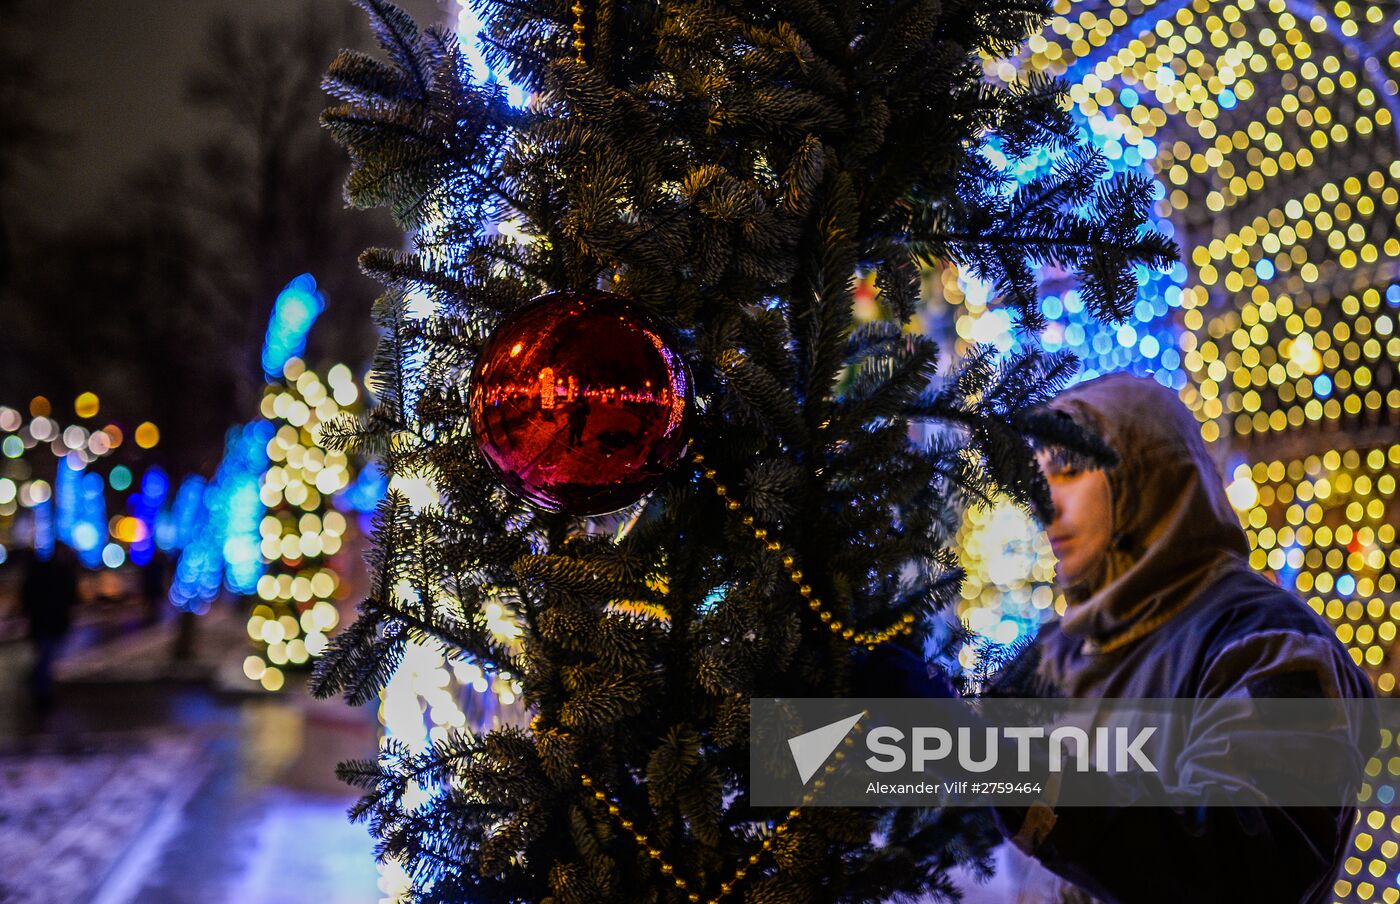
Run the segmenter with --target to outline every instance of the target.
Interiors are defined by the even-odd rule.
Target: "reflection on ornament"
[[[579,515],[599,514],[623,508],[654,488],[681,457],[687,442],[693,388],[684,363],[655,326],[618,295],[594,291],[553,293],[539,297],[506,319],[487,343],[474,368],[470,388],[470,421],[478,446],[507,489],[543,509]]]

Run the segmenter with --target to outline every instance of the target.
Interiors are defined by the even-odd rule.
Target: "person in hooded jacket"
[[[1057,695],[1085,698],[1372,698],[1371,686],[1328,626],[1306,604],[1249,567],[1249,546],[1192,416],[1174,393],[1151,379],[1113,373],[1081,384],[1057,396],[1049,408],[1105,438],[1120,460],[1113,468],[1077,470],[1042,452],[1041,461],[1056,510],[1048,531],[1067,605],[1062,617],[1046,624],[1017,663]],[[1355,806],[1288,808],[1260,801],[1258,807],[1055,807],[1052,801],[994,811],[1010,843],[1000,851],[1000,874],[988,888],[967,887],[968,901],[1133,903],[1258,901],[1273,904],[1327,902],[1356,818]],[[1269,746],[1286,756],[1289,748],[1316,756],[1337,737],[1192,725],[1192,748]],[[1365,760],[1368,729],[1359,729],[1334,752],[1358,778]],[[1207,786],[1214,777],[1195,771],[1191,780]]]

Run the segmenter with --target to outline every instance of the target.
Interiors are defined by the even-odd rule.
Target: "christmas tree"
[[[1003,493],[1043,517],[1050,503],[1033,454],[1040,445],[1101,461],[1105,450],[1072,425],[1036,410],[1073,375],[1072,358],[1032,351],[1001,360],[983,348],[940,377],[937,347],[916,331],[920,266],[951,260],[992,284],[1027,332],[1041,325],[1032,267],[1049,264],[1079,275],[1086,304],[1109,321],[1131,310],[1142,269],[1171,263],[1176,248],[1143,226],[1151,196],[1145,179],[1105,177],[1104,161],[1078,145],[1055,83],[1036,77],[1008,88],[983,81],[983,57],[1009,54],[1050,12],[1034,0],[820,0],[672,2],[497,0],[480,4],[490,64],[534,93],[526,109],[512,108],[501,85],[475,82],[454,36],[417,26],[388,2],[362,0],[389,60],[347,51],[332,64],[325,84],[341,101],[323,119],[355,162],[346,193],[355,206],[386,206],[415,237],[415,252],[366,251],[361,264],[389,287],[375,309],[383,333],[370,414],[322,437],[377,454],[395,481],[378,515],[373,587],[356,622],[334,640],[316,672],[317,692],[367,701],[383,686],[411,641],[434,639],[456,657],[519,677],[534,718],[530,726],[451,734],[420,754],[389,743],[376,761],[344,764],[342,774],[368,792],[356,809],[427,901],[873,901],[947,890],[946,868],[985,853],[988,825],[969,811],[760,809],[747,805],[749,698],[847,696],[870,683],[881,651],[928,642],[961,578],[950,542],[965,506]],[[470,373],[499,323],[541,293],[602,287],[666,327],[695,384],[690,453],[650,494],[616,517],[590,520],[537,508],[507,492],[483,452],[469,416]],[[884,317],[857,324],[852,311],[856,272],[876,273]],[[1049,174],[1020,187],[990,159],[1059,155]],[[488,628],[487,607],[519,618],[521,643],[506,645]],[[575,393],[549,376],[539,397],[544,408]]]

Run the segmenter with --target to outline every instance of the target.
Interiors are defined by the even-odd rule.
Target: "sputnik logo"
[[[788,744],[804,786],[816,773],[864,715],[863,711],[853,715],[789,739]]]

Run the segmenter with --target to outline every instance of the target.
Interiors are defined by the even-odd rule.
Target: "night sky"
[[[5,192],[15,201],[3,223],[13,261],[1,281],[10,328],[0,339],[0,405],[24,405],[35,394],[53,398],[64,418],[78,392],[94,391],[102,398],[104,415],[129,423],[159,421],[170,467],[208,471],[221,452],[224,429],[255,411],[263,380],[256,355],[277,289],[298,273],[313,270],[331,302],[309,340],[307,358],[365,364],[375,341],[368,307],[380,286],[359,273],[356,257],[364,247],[401,245],[402,235],[383,211],[343,213],[337,174],[324,168],[300,172],[279,198],[292,209],[277,209],[272,228],[278,259],[238,241],[259,233],[193,232],[205,245],[173,244],[168,233],[152,238],[148,194],[130,189],[132,176],[159,151],[175,152],[185,162],[233,137],[226,116],[201,115],[188,99],[188,86],[218,22],[232,20],[239,25],[301,21],[304,14],[358,23],[361,49],[376,50],[366,17],[346,0],[31,0],[18,31],[47,90],[34,118],[54,136],[37,156],[23,158]],[[455,21],[456,0],[399,0],[421,25]],[[174,209],[237,212],[243,197],[173,193]],[[302,114],[315,135],[315,111],[331,101],[317,91]],[[259,196],[253,179],[228,181],[229,195]],[[317,210],[319,200],[345,220],[294,216],[295,212]],[[324,135],[324,152],[337,168],[349,163]],[[185,276],[159,282],[188,261]],[[322,72],[332,51],[312,67]]]
[[[273,18],[308,7],[320,14],[336,15],[347,0],[112,0],[52,4],[56,12],[40,22],[34,39],[45,73],[56,82],[58,90],[45,109],[44,119],[64,136],[49,152],[41,168],[23,173],[21,202],[39,222],[57,227],[99,211],[123,175],[159,146],[190,147],[205,135],[201,121],[184,101],[186,73],[197,63],[209,28],[222,17]],[[399,0],[422,25],[452,18],[442,10],[455,8],[454,0]]]

